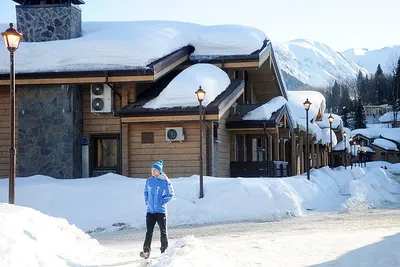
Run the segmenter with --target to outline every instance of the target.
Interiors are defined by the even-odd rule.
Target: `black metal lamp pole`
[[[332,139],[332,124],[334,120],[334,118],[331,114],[328,118],[328,120],[330,124],[330,167],[333,168],[333,155],[332,151],[333,146]]]
[[[307,179],[310,180],[310,163],[309,146],[309,123],[308,114],[310,107],[310,106],[312,103],[307,98],[303,105],[306,111],[306,161],[307,175]]]
[[[346,170],[347,168],[347,142],[346,137],[347,139],[347,135],[346,131],[343,132],[344,140],[345,149],[344,152],[345,150],[344,157],[344,164]]]
[[[15,78],[14,55],[15,51],[18,49],[22,34],[15,30],[12,23],[10,23],[10,28],[1,34],[5,41],[6,46],[10,53],[10,147],[9,154],[10,152],[9,169],[9,204],[15,204],[15,184],[16,162],[15,134]]]
[[[204,100],[206,92],[199,86],[199,89],[195,92],[197,96],[199,103],[199,115],[200,135],[200,182],[200,191],[199,198],[203,198],[204,197],[203,180],[203,150],[202,145],[203,133],[203,129],[202,121],[203,123],[202,112],[203,114],[202,107],[202,101]]]

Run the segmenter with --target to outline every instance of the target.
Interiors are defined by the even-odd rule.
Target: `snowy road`
[[[159,236],[156,231],[153,240],[153,255],[158,261],[158,266],[221,266],[313,266],[317,267],[340,266],[400,266],[400,209],[388,209],[386,210],[370,210],[363,212],[318,214],[275,222],[253,223],[255,222],[169,229],[170,245],[172,249],[175,241],[189,235],[194,235],[190,242],[201,242],[194,249],[200,251],[189,256],[182,253],[180,262],[175,254],[159,256]],[[98,234],[94,237],[112,252],[106,263],[97,266],[101,267],[112,266],[143,266],[143,261],[138,256],[144,236],[144,230],[140,231],[129,231],[105,234]]]

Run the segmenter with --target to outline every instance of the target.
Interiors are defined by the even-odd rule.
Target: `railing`
[[[230,167],[231,177],[287,177],[289,174],[289,166],[287,162],[273,161],[268,162],[230,162]]]

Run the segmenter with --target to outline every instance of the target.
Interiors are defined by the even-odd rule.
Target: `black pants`
[[[168,246],[167,229],[166,219],[166,215],[163,213],[147,213],[146,216],[146,222],[147,230],[145,240],[143,247],[143,251],[146,252],[150,251],[151,249],[152,238],[155,225],[156,221],[158,223],[160,230],[161,251],[163,252]]]

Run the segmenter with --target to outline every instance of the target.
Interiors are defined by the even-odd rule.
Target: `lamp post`
[[[309,146],[309,130],[308,126],[309,122],[308,115],[309,110],[312,103],[307,98],[303,105],[306,111],[306,159],[307,165],[306,163],[307,173],[307,179],[310,180],[310,163]]]
[[[331,166],[329,167],[333,168],[333,155],[332,150],[333,146],[332,141],[332,124],[334,120],[334,118],[330,113],[330,117],[329,115],[328,119],[330,126],[330,164]]]
[[[6,46],[10,53],[10,145],[9,176],[9,204],[15,204],[15,183],[16,161],[15,135],[15,78],[14,55],[15,51],[18,49],[22,35],[22,34],[15,30],[12,23],[9,24],[10,28],[1,34],[4,39]]]
[[[345,150],[344,157],[344,164],[346,170],[347,168],[347,142],[346,138],[347,136],[347,132],[345,131],[343,132],[344,142],[345,149],[344,152]]]
[[[199,88],[195,93],[197,96],[199,103],[199,114],[200,134],[200,191],[199,198],[203,198],[204,197],[203,182],[203,157],[202,142],[203,136],[202,113],[202,101],[204,100],[206,92],[199,86]]]
[[[351,155],[351,170],[353,166],[353,139],[351,136],[349,140]]]

